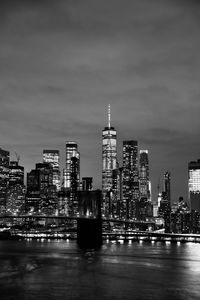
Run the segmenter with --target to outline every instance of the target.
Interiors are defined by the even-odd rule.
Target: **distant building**
[[[59,191],[61,187],[61,183],[60,168],[60,157],[59,150],[43,150],[43,162],[46,163],[50,163],[53,169],[53,185],[55,185],[57,189],[57,191]]]
[[[165,200],[167,200],[170,205],[171,203],[171,177],[170,172],[166,172],[164,175],[164,186]]]
[[[111,208],[111,214],[113,218],[121,218],[126,215],[126,211],[123,210],[124,206],[122,205],[123,191],[123,184],[122,186],[123,180],[123,168],[121,167],[116,168],[118,169],[113,170],[113,182],[111,196],[111,205],[110,210]]]
[[[26,191],[25,186],[18,183],[19,184],[9,186],[8,188],[7,197],[7,201],[6,210],[7,214],[16,215],[23,213],[24,213],[25,209],[25,195]]]
[[[139,161],[139,201],[136,202],[136,215],[137,219],[145,220],[148,216],[149,217],[153,216],[153,206],[151,202],[151,186],[149,176],[149,163],[148,150],[140,150]],[[155,208],[154,210],[154,215],[155,213]]]
[[[110,212],[110,199],[111,195],[110,194],[112,189],[113,183],[113,172],[117,167],[117,137],[115,128],[111,126],[110,117],[110,106],[109,104],[108,111],[108,125],[103,129],[102,134],[102,193],[103,197],[102,210],[103,215],[108,216],[109,216]]]
[[[25,203],[25,211],[28,213],[36,213],[40,212],[41,205],[40,192],[40,183],[39,185],[40,177],[40,173],[38,169],[34,169],[27,173],[27,189]]]
[[[80,175],[80,162],[78,157],[71,157],[71,164],[70,169],[71,167],[70,182],[70,193],[69,210],[69,215],[77,215],[78,213],[78,192],[80,184],[80,179],[79,181]]]
[[[24,185],[24,167],[19,165],[20,164],[16,161],[10,161],[9,170],[10,170],[9,173],[9,183],[10,187],[12,185],[21,184],[19,185]]]
[[[63,182],[61,191],[60,195],[62,195],[63,196],[59,199],[66,199],[64,200],[68,202],[62,205],[66,206],[65,207],[65,212],[67,212],[67,215],[77,215],[78,213],[78,197],[77,193],[80,188],[80,154],[78,150],[78,146],[76,142],[72,141],[68,141],[67,143],[66,141],[66,167],[63,171]]]
[[[51,163],[36,163],[36,169],[27,174],[27,183],[26,206],[26,211],[33,213],[55,214],[58,206],[58,198],[57,194],[56,187],[53,183],[53,169]]]
[[[71,159],[74,158],[76,158],[77,170],[77,176],[76,174],[77,180],[77,185],[79,185],[80,181],[80,154],[78,151],[78,147],[77,143],[72,141],[68,141],[67,143],[66,141],[66,167],[64,173],[65,174],[64,181],[64,187],[70,189],[71,187],[72,182],[71,178],[72,168],[72,163]]]
[[[25,196],[24,175],[24,167],[19,165],[18,161],[11,161],[9,167],[10,170],[9,175],[9,184],[8,188],[7,197],[6,210],[8,214],[12,214],[16,215],[24,212],[25,206]]]
[[[143,199],[150,200],[151,197],[150,192],[150,187],[149,168],[149,163],[148,150],[140,150],[139,169],[139,179],[140,195],[140,199]]]
[[[61,189],[58,193],[58,214],[61,215],[65,216],[69,215],[69,210],[68,212],[69,208],[70,198],[70,191],[63,188],[61,188]]]
[[[130,141],[124,141],[123,144],[123,200],[122,198],[123,206],[123,211],[127,213],[125,214],[127,215],[122,216],[128,219],[131,219],[136,217],[136,204],[139,200],[139,178],[138,157],[138,142],[133,140],[128,140]]]
[[[6,207],[7,191],[9,183],[9,169],[10,153],[7,151],[0,148],[0,214],[5,213]]]
[[[200,212],[200,159],[196,160],[198,161],[193,161],[188,164],[188,185],[189,199],[191,210],[195,210],[199,212]]]
[[[82,190],[85,191],[91,191],[93,188],[93,178],[91,177],[83,177],[82,180]]]

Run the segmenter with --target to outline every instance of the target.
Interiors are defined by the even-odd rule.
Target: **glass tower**
[[[74,156],[77,160],[76,165],[77,163],[77,182],[79,186],[80,176],[80,155],[78,151],[78,146],[76,142],[70,141],[66,143],[66,168],[64,172],[65,176],[64,181],[64,187],[67,188],[71,188],[71,178],[72,168],[73,162],[72,164],[72,159]]]
[[[76,142],[70,141],[66,143],[66,168],[64,171],[64,188],[69,191],[70,195],[67,207],[68,207],[68,215],[77,215],[78,213],[78,192],[80,185],[80,154],[78,151],[78,146]]]
[[[136,204],[138,200],[139,202],[139,178],[138,157],[138,142],[133,140],[129,140],[131,141],[123,141],[123,192],[122,215],[124,218],[131,219],[136,217]]]
[[[111,126],[110,115],[110,104],[108,107],[108,122],[107,126],[103,129],[102,134],[102,193],[103,199],[102,212],[103,216],[106,216],[110,215],[111,201],[111,191],[113,184],[113,170],[117,168],[117,137],[115,128]]]
[[[200,212],[200,159],[196,160],[198,161],[193,161],[188,164],[188,185],[189,199],[191,210],[195,210]]]
[[[4,213],[6,208],[7,192],[9,181],[9,169],[10,153],[0,148],[0,213]]]
[[[149,165],[148,150],[140,150],[140,164],[139,168],[140,180],[140,199],[144,198],[142,199],[150,200],[150,189],[149,172]]]
[[[57,191],[59,191],[61,187],[60,170],[60,157],[59,150],[43,150],[43,162],[46,163],[50,163],[53,169],[53,185],[55,185],[57,189]]]

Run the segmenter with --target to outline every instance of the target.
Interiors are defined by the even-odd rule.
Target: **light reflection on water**
[[[175,244],[158,242],[154,243],[129,243],[125,244],[115,243],[105,243],[100,250],[96,251],[92,250],[80,250],[77,246],[75,241],[53,241],[47,242],[46,240],[41,242],[30,241],[26,242],[22,242],[4,241],[0,242],[0,280],[1,300],[14,299],[88,299],[169,299],[169,298],[177,300],[199,299],[200,291],[199,283],[200,269],[200,244]]]

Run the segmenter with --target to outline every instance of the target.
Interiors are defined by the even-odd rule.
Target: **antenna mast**
[[[110,103],[108,106],[108,128],[110,128],[111,124],[111,116]]]

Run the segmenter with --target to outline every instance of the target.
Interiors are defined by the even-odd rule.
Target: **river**
[[[5,300],[54,299],[58,300],[63,299],[132,299],[157,300],[168,299],[179,300],[200,299],[200,244],[188,243],[179,245],[167,243],[149,243],[145,242],[128,244],[105,243],[99,251],[84,251],[79,249],[75,241],[0,241],[0,299]]]

